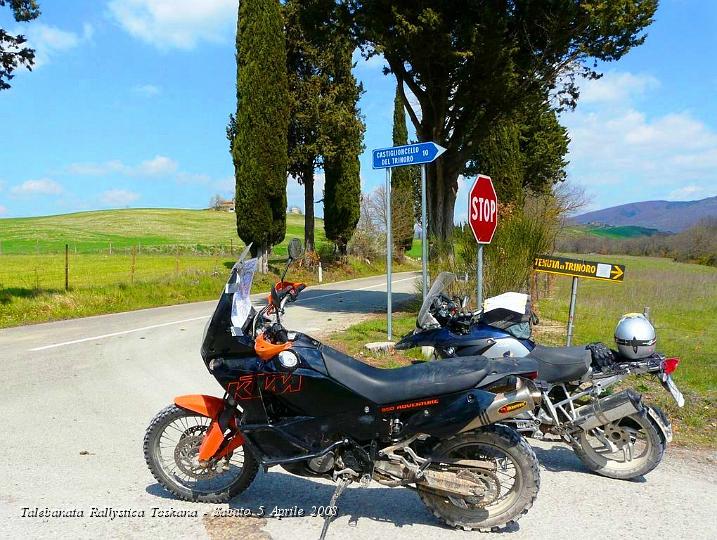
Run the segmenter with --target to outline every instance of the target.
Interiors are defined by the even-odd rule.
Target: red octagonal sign
[[[484,175],[478,175],[469,193],[469,223],[477,242],[481,244],[489,244],[493,238],[497,225],[497,217],[498,205],[496,193],[491,178]]]

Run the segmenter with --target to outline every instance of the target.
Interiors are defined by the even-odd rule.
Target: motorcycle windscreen
[[[242,330],[252,310],[251,300],[250,297],[252,284],[257,265],[257,259],[253,258],[243,263],[237,268],[236,277],[236,282],[232,284],[228,282],[226,292],[233,292],[231,314],[232,334],[236,336],[243,334]]]
[[[431,314],[430,309],[435,299],[456,280],[456,275],[449,272],[442,272],[437,277],[427,295],[422,305],[417,318],[416,327],[423,329],[436,328],[439,324]]]

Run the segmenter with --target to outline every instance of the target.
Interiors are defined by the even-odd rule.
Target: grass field
[[[646,400],[662,406],[674,421],[676,443],[717,448],[717,322],[717,269],[698,265],[676,263],[667,259],[621,256],[590,258],[626,264],[625,283],[617,284],[580,279],[576,311],[574,344],[601,341],[611,345],[615,325],[622,314],[649,306],[658,337],[658,350],[682,360],[673,378],[686,395],[686,407],[680,410],[666,391],[650,377],[627,381],[645,394]],[[569,277],[555,276],[550,294],[539,299],[536,306],[545,324],[535,327],[539,342],[552,345],[564,345],[571,281]],[[411,358],[419,357],[418,350],[409,354],[371,355],[361,352],[365,342],[385,340],[385,317],[377,317],[332,336],[332,343],[352,354],[362,354],[368,362],[381,367],[395,367],[408,364]],[[416,315],[413,311],[397,315],[394,320],[395,335],[399,336],[413,329]]]
[[[38,218],[0,219],[0,328],[10,326],[216,298],[241,248],[236,235],[234,214],[211,211],[154,209],[89,212]],[[304,216],[288,215],[286,239],[274,249],[270,275],[256,277],[254,291],[267,291],[283,267],[288,241],[293,237],[304,238]],[[324,263],[324,282],[384,273],[384,261],[369,264],[354,257],[345,261]],[[291,271],[295,278],[310,283],[316,283],[317,273],[297,268]],[[330,244],[325,238],[322,220],[316,220],[316,239],[318,247]],[[65,244],[69,244],[69,290],[65,292]],[[415,269],[416,264],[408,260],[395,271]]]
[[[111,247],[113,251],[127,251],[131,246],[143,250],[166,251],[176,246],[193,247],[222,246],[228,251],[232,243],[236,249],[240,244],[236,234],[236,218],[234,213],[204,210],[149,209],[126,209],[97,211],[44,217],[0,219],[0,254],[40,254],[64,252],[66,243],[72,253],[109,253]],[[275,254],[284,254],[289,240],[294,236],[304,238],[304,216],[289,214],[287,218],[287,228],[285,240],[275,248]],[[326,242],[322,220],[316,219],[316,240],[318,246]]]

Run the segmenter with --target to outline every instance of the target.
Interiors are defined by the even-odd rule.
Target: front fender
[[[202,395],[187,395],[175,397],[174,403],[179,407],[195,412],[212,420],[200,446],[198,459],[203,463],[213,457],[218,458],[224,457],[243,444],[244,438],[237,429],[233,418],[227,416],[234,413],[229,408],[226,415],[220,415],[225,409],[225,403],[223,399],[212,396]],[[234,431],[227,445],[223,443],[227,440],[226,431],[231,427]]]
[[[185,395],[174,398],[174,403],[179,407],[195,412],[199,414],[216,420],[221,412],[224,408],[224,403],[223,399],[212,396],[204,395]]]

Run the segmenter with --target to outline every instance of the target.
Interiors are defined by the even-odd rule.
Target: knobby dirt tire
[[[576,454],[588,469],[600,475],[614,479],[627,480],[642,476],[650,472],[657,467],[662,460],[667,446],[667,441],[661,430],[649,414],[628,416],[645,432],[649,446],[647,453],[632,466],[625,465],[611,460],[598,460],[580,444],[573,443],[572,447]],[[581,438],[581,443],[586,439]]]
[[[532,506],[538,494],[540,483],[539,463],[533,449],[521,435],[510,427],[499,425],[493,425],[476,430],[458,434],[440,443],[434,450],[435,455],[444,455],[452,449],[467,443],[483,444],[496,447],[509,455],[519,470],[521,484],[517,496],[508,508],[494,514],[488,512],[487,516],[471,516],[471,512],[452,504],[446,497],[418,489],[419,496],[428,509],[441,521],[451,527],[468,531],[493,532],[513,526]]]
[[[158,450],[159,440],[165,428],[176,419],[183,417],[202,416],[197,413],[181,408],[175,405],[170,405],[159,412],[152,420],[145,434],[143,448],[145,460],[152,474],[159,484],[175,496],[182,500],[211,503],[225,503],[248,488],[254,479],[258,471],[258,463],[247,447],[240,447],[244,454],[244,460],[240,475],[230,484],[223,489],[213,493],[201,493],[193,490],[179,483],[166,474],[158,462]]]

